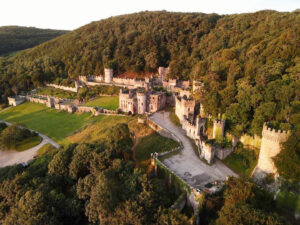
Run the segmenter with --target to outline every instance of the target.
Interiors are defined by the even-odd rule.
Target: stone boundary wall
[[[31,102],[42,104],[46,105],[47,107],[54,108],[58,110],[66,111],[70,113],[78,112],[81,113],[91,113],[95,116],[102,115],[109,115],[128,116],[123,114],[119,114],[117,110],[113,110],[103,109],[101,108],[97,109],[94,107],[85,106],[79,105],[75,105],[67,104],[73,101],[69,99],[64,99],[54,98],[50,96],[26,96],[26,99]],[[53,104],[50,103],[51,99],[53,102]]]
[[[60,85],[52,84],[47,84],[45,85],[51,87],[55,88],[60,89],[67,91],[69,91],[77,93],[78,91],[78,87],[69,87]]]
[[[160,130],[164,130],[163,129],[160,125],[156,123],[148,117],[147,116],[146,123],[150,128],[151,128],[157,132],[162,131]]]
[[[230,148],[222,149],[224,148],[216,147],[212,147],[215,148],[215,156],[217,157],[221,160],[223,160],[234,151],[234,147]]]

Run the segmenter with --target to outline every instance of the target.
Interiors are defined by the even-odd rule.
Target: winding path
[[[206,184],[213,181],[220,180],[225,180],[227,176],[239,176],[231,170],[220,161],[221,160],[216,159],[214,164],[210,166],[199,159],[194,150],[191,141],[187,137],[184,130],[178,127],[171,122],[169,118],[169,112],[157,112],[150,116],[151,120],[158,124],[166,130],[172,133],[182,142],[183,146],[183,150],[178,154],[172,156],[162,161],[166,166],[192,186],[196,188],[201,188]]]
[[[61,146],[53,140],[39,132],[29,129],[30,130],[38,133],[41,138],[42,136],[42,142],[38,145],[25,151],[19,152],[12,150],[6,151],[0,150],[0,168],[2,167],[9,166],[21,163],[25,163],[31,160],[37,155],[37,151],[46,144],[51,144],[53,147],[58,148]],[[0,122],[5,123],[8,125],[11,125],[11,123],[4,121],[0,121]],[[19,127],[23,128],[24,127],[19,125]]]

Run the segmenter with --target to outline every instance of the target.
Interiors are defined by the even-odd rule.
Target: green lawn
[[[35,146],[36,146],[41,143],[42,139],[40,136],[34,136],[36,137],[31,137],[26,139],[21,142],[18,143],[15,148],[16,151],[22,151],[27,150]]]
[[[58,142],[62,144],[67,143],[65,138],[88,123],[101,119],[101,116],[96,117],[92,117],[91,113],[73,114],[48,108],[41,104],[27,102],[18,106],[10,108],[0,113],[0,120],[6,120],[4,121],[14,122],[23,125],[28,128],[35,130],[44,134],[48,136]]]
[[[250,149],[244,148],[241,146],[239,146],[224,160],[223,161],[225,164],[237,173],[244,176],[249,177],[250,177],[251,173],[256,165],[257,163],[259,151]]]
[[[157,153],[168,151],[173,149],[174,148],[179,146],[179,143],[171,139],[163,137],[157,133],[153,133],[145,137],[141,138],[139,143],[136,147],[135,151],[136,153],[136,157],[137,161],[142,162],[150,159],[150,154],[155,152],[159,152]]]
[[[100,96],[102,97],[98,97],[93,100],[86,102],[85,106],[97,106],[105,109],[112,110],[116,110],[119,106],[119,97],[117,96]]]

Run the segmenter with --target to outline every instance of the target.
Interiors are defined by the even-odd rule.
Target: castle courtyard
[[[206,184],[214,181],[221,180],[225,180],[227,176],[233,176],[237,177],[237,174],[235,173],[221,162],[219,159],[215,159],[215,161],[211,166],[205,163],[199,159],[194,150],[190,139],[185,135],[185,131],[181,128],[175,125],[170,121],[169,116],[170,112],[157,112],[150,116],[150,119],[157,123],[166,130],[172,133],[182,142],[183,146],[183,150],[179,154],[173,155],[168,158],[164,159],[163,162],[166,166],[192,186],[196,188],[201,188]]]

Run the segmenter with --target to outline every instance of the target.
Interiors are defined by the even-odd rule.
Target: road
[[[239,176],[231,170],[220,161],[221,160],[216,159],[214,164],[210,166],[199,159],[195,153],[191,141],[187,137],[184,130],[178,127],[171,122],[169,118],[169,112],[157,112],[150,116],[151,121],[152,120],[168,131],[172,133],[182,142],[183,146],[183,150],[178,154],[172,156],[164,160],[163,163],[170,169],[184,180],[191,185],[196,188],[202,188],[206,184],[213,181],[220,180],[225,180],[227,176]]]
[[[43,146],[46,144],[50,144],[56,148],[60,148],[60,145],[48,137],[36,131],[34,131],[38,133],[41,138],[42,136],[42,142],[38,145],[25,151],[19,152],[11,150],[7,151],[0,150],[0,168],[3,167],[17,164],[30,161],[31,160],[37,155],[37,151]],[[0,121],[0,122],[5,123],[8,125],[11,125],[11,123],[4,121]],[[34,130],[28,129],[32,131]],[[22,126],[18,126],[21,127],[22,129]]]

